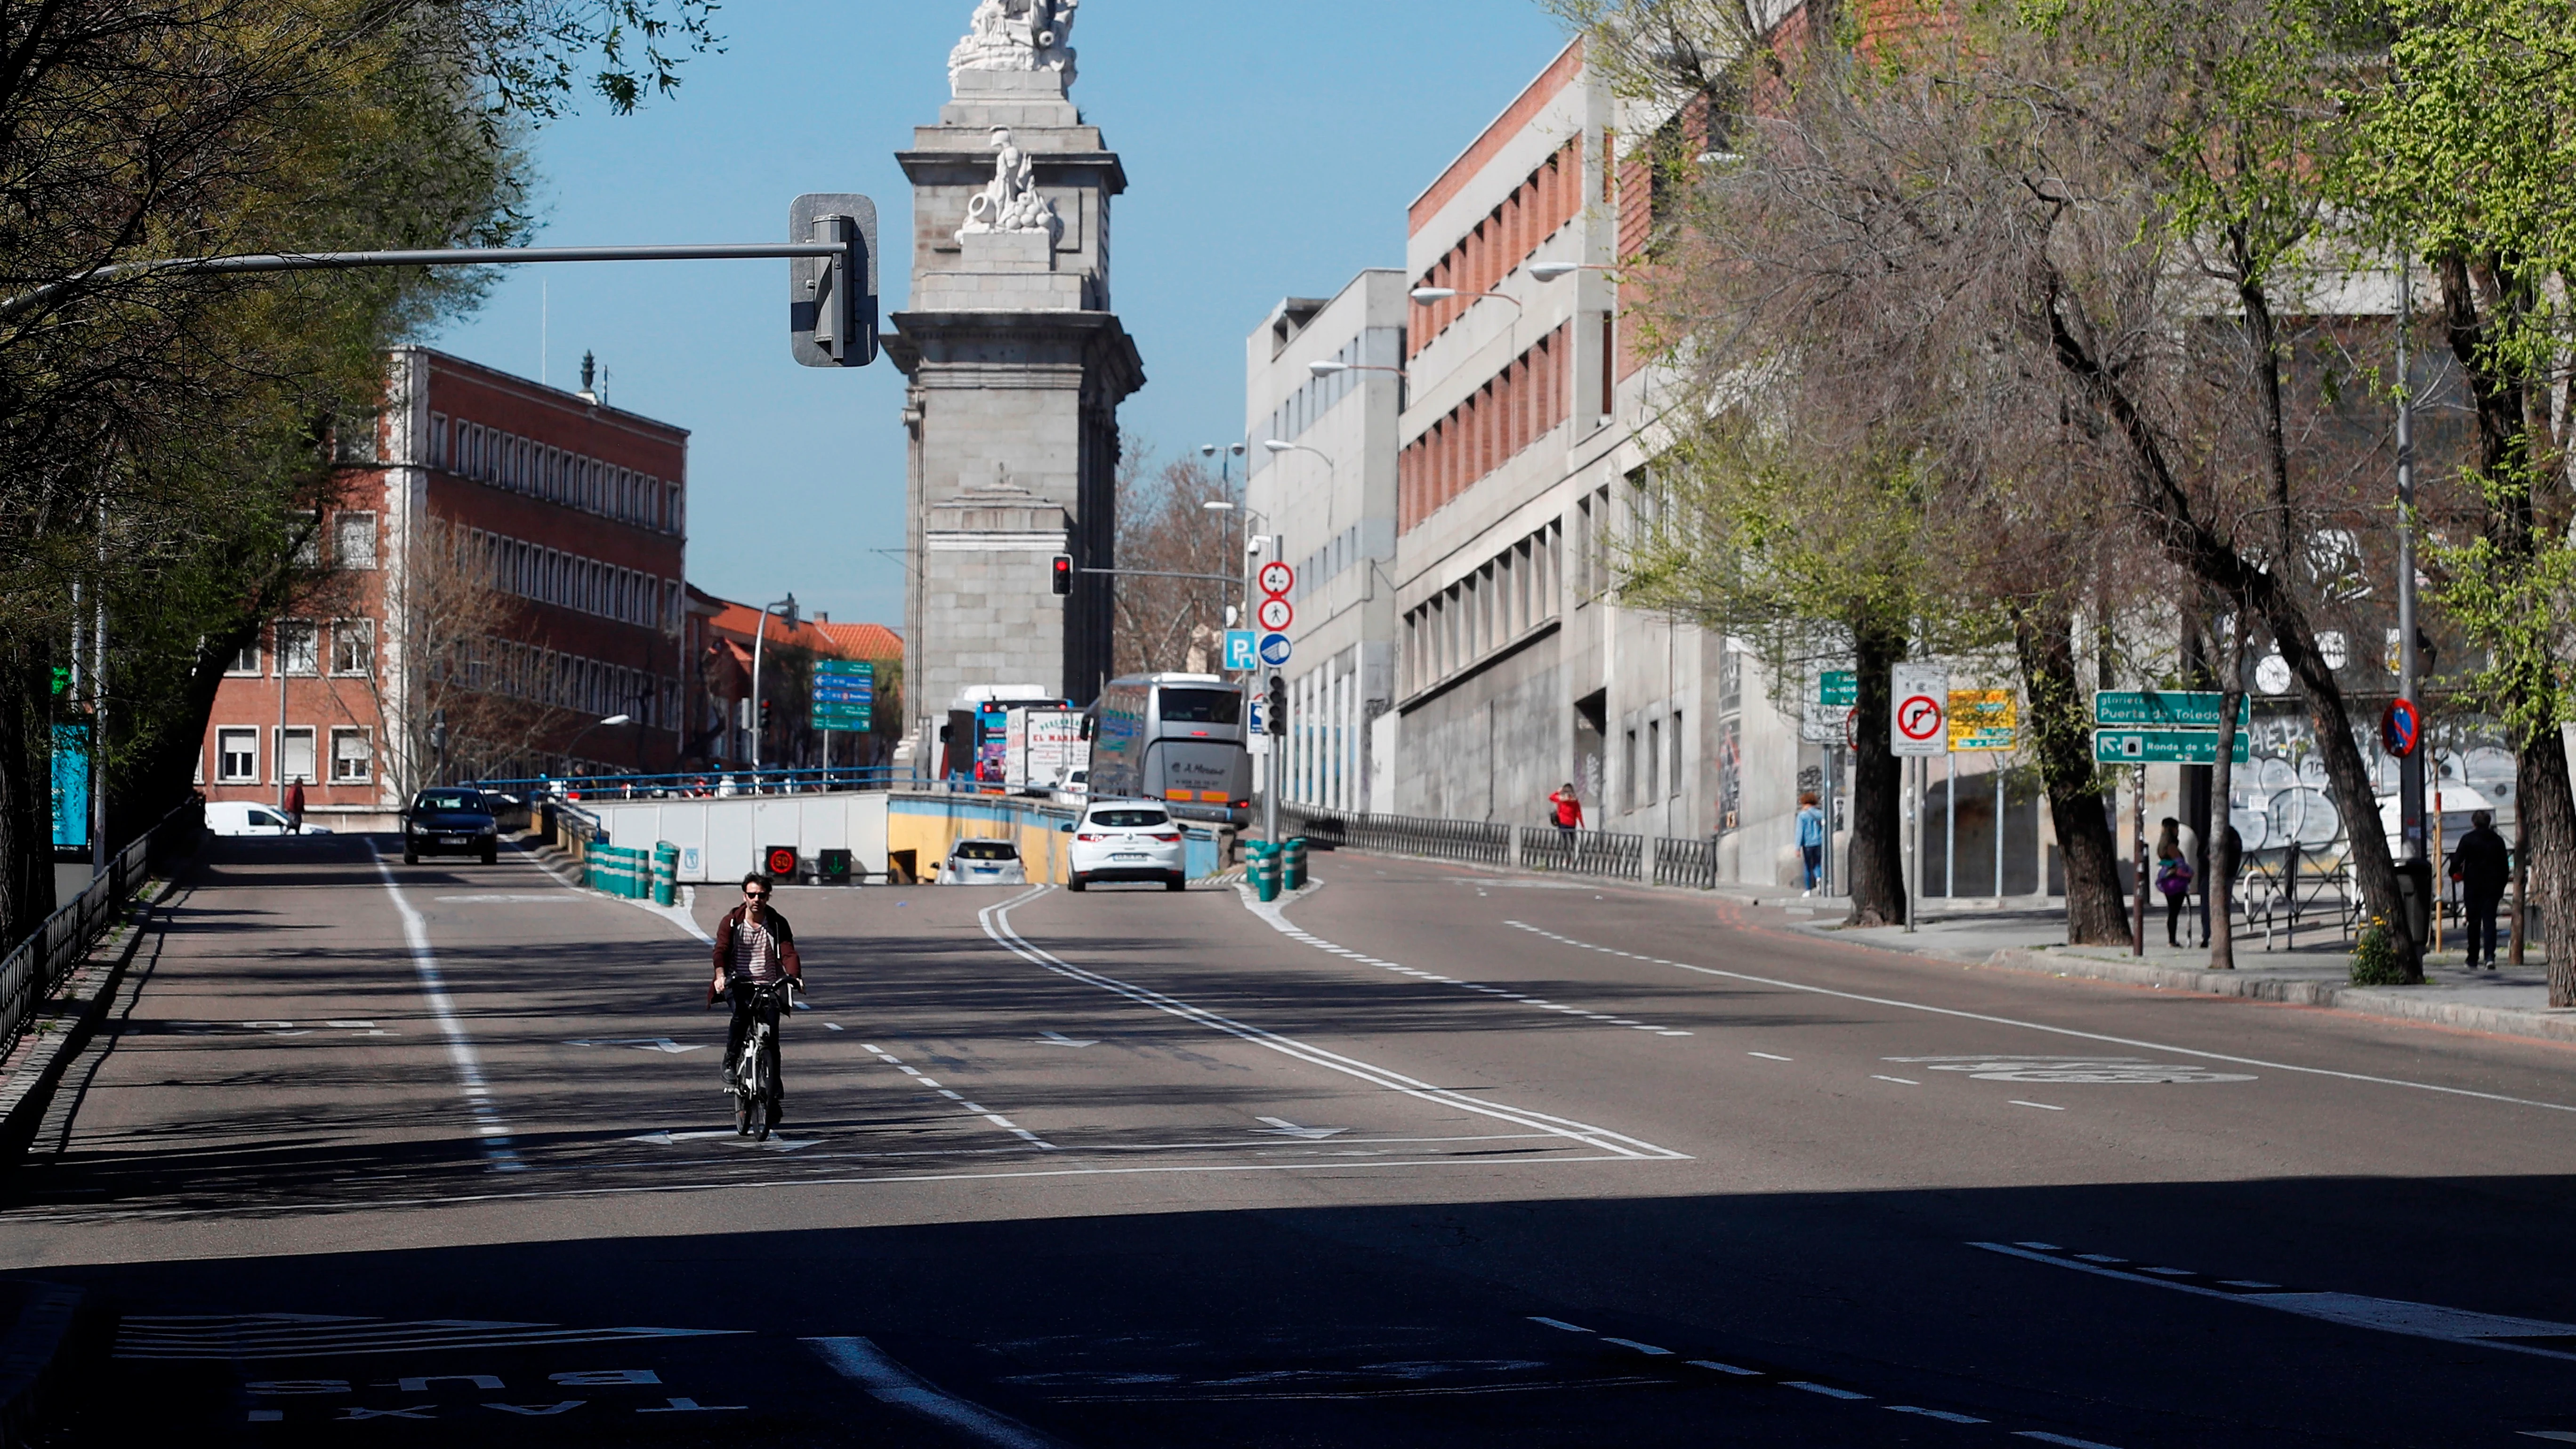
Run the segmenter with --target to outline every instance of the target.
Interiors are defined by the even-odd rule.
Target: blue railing
[[[931,787],[931,783],[903,769],[868,767],[730,769],[656,774],[547,776],[463,781],[471,788],[516,795],[531,800],[540,798],[594,800],[674,798],[729,798],[738,796]]]

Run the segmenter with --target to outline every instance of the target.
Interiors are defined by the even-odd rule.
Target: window
[[[339,567],[346,569],[373,569],[377,567],[377,515],[370,511],[342,511],[335,518],[334,555]]]
[[[371,777],[372,747],[367,732],[361,728],[339,727],[331,731],[331,778],[334,783],[366,783]]]
[[[280,779],[316,783],[315,732],[312,727],[290,727],[280,732],[278,756]]]
[[[1645,746],[1646,775],[1643,802],[1651,803],[1663,797],[1664,791],[1660,788],[1662,757],[1661,738],[1662,726],[1660,720],[1651,720],[1646,723]]]
[[[1161,721],[1166,724],[1201,723],[1232,726],[1240,722],[1243,696],[1238,690],[1172,687],[1160,690],[1157,702]]]
[[[372,673],[373,620],[361,618],[335,620],[333,631],[332,674],[345,676],[365,676]]]
[[[446,415],[433,412],[431,416],[428,446],[430,465],[435,468],[447,469],[451,467],[452,458],[449,445],[449,420]]]
[[[258,783],[257,732],[254,728],[227,728],[218,730],[218,783]]]
[[[298,566],[317,568],[320,564],[319,514],[309,511],[299,511],[289,515],[289,527],[297,539],[293,560]]]
[[[277,625],[277,648],[280,656],[281,672],[288,675],[315,675],[318,671],[318,645],[316,624],[308,620],[280,620]]]
[[[229,675],[245,675],[256,676],[262,673],[263,667],[261,645],[255,641],[243,645],[235,654],[224,672]]]
[[[1669,755],[1666,794],[1677,797],[1682,791],[1684,768],[1684,742],[1683,715],[1676,711],[1670,718],[1667,733]]]
[[[1631,729],[1624,732],[1622,767],[1622,810],[1634,810],[1638,803],[1638,731]]]

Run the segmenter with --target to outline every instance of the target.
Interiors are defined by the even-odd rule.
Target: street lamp
[[[1352,370],[1373,370],[1393,373],[1400,377],[1408,376],[1405,369],[1399,366],[1349,363],[1329,360],[1319,360],[1308,363],[1310,373],[1320,378]]]
[[[791,636],[798,623],[798,607],[791,590],[784,600],[762,607],[756,635],[750,697],[752,702],[751,753],[750,765],[755,774],[760,769],[763,734],[760,703],[762,698],[760,684],[767,623],[772,610],[779,610]]]
[[[1472,297],[1492,297],[1511,303],[1515,308],[1525,312],[1525,308],[1520,301],[1499,290],[1488,289],[1482,292],[1463,294],[1456,289],[1428,286],[1413,289],[1410,294],[1413,301],[1419,305],[1428,306],[1464,295]]]
[[[1234,491],[1230,476],[1230,462],[1246,455],[1246,446],[1240,442],[1225,444],[1202,444],[1199,450],[1203,458],[1214,457],[1220,462],[1220,486],[1229,499]],[[1212,509],[1220,508],[1216,502],[1205,505]],[[1233,542],[1229,539],[1226,544],[1232,548]]]
[[[1332,458],[1321,450],[1305,444],[1273,438],[1264,441],[1262,446],[1274,455],[1297,451],[1309,452],[1324,460],[1328,468],[1335,466]]]

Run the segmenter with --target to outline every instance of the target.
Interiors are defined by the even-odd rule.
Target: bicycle
[[[751,987],[751,1020],[733,1068],[731,1092],[735,1099],[735,1129],[738,1135],[765,1141],[780,1119],[783,1103],[783,1091],[778,1034],[781,1011],[787,1007],[792,980]]]

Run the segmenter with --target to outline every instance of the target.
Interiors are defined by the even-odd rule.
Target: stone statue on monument
[[[1027,153],[1015,143],[1009,128],[995,127],[991,143],[996,153],[994,179],[968,200],[967,219],[957,234],[960,243],[967,234],[1002,232],[1046,233],[1052,240],[1062,237],[1062,220],[1048,200],[1035,189],[1033,164]]]
[[[1065,44],[1080,0],[980,0],[971,18],[969,33],[952,49],[949,66],[953,89],[961,72],[973,70],[1023,71],[1053,70],[1062,72],[1067,87],[1073,79],[1075,53]]]

